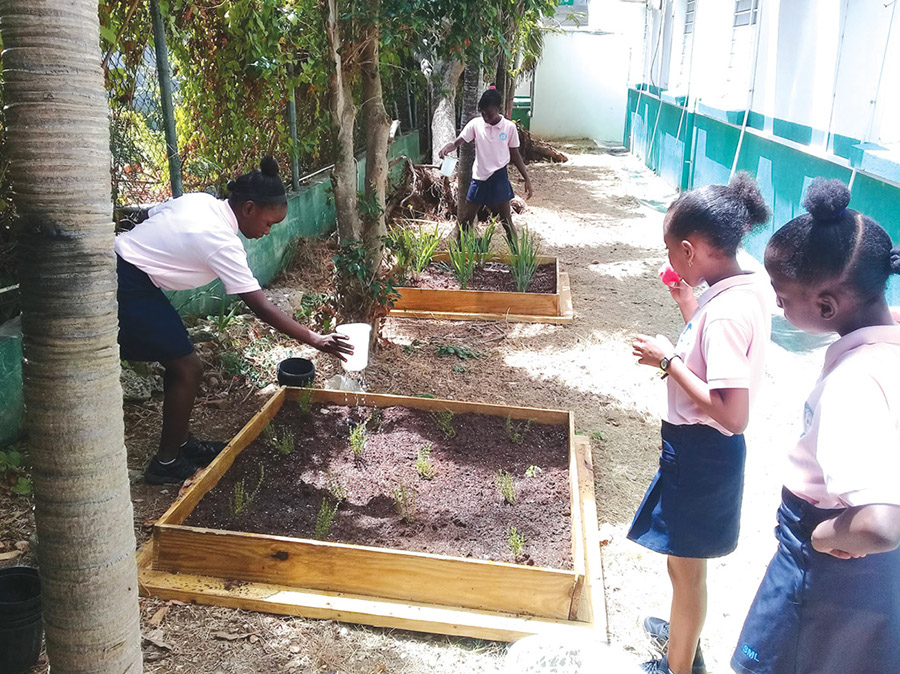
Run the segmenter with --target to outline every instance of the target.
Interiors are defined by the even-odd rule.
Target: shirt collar
[[[892,344],[900,346],[900,325],[884,326],[878,325],[861,328],[845,335],[830,345],[826,352],[823,371],[826,372],[831,369],[842,356],[849,352],[862,346],[883,343]]]
[[[722,280],[709,287],[698,299],[698,308],[701,308],[710,302],[713,298],[726,291],[734,287],[745,286],[750,286],[760,282],[758,273],[754,272],[748,272],[729,277]]]
[[[235,234],[238,234],[239,226],[236,216],[229,203],[228,200],[218,200],[218,204],[224,220],[229,224]]]

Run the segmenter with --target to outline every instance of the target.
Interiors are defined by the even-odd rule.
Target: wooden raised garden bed
[[[571,322],[574,317],[568,274],[559,269],[558,259],[554,257],[537,257],[538,265],[554,264],[556,272],[556,293],[483,291],[400,287],[398,291],[399,297],[388,315],[398,317],[426,318],[458,320],[501,320],[506,321],[563,324]],[[448,253],[436,253],[432,261],[448,263],[449,259]],[[489,262],[507,262],[507,256],[492,255]]]
[[[209,516],[210,507],[235,480],[235,473],[275,457],[261,434],[273,419],[297,419],[300,406],[286,403],[304,399],[301,389],[281,388],[229,444],[227,448],[184,489],[177,500],[154,526],[152,538],[137,555],[141,594],[253,610],[495,640],[513,640],[529,634],[580,631],[605,639],[605,616],[591,456],[588,441],[574,434],[571,412],[397,396],[312,390],[313,409],[304,418],[318,430],[330,417],[347,419],[377,407],[387,433],[402,419],[419,419],[418,431],[434,432],[422,419],[452,410],[461,435],[476,438],[477,456],[490,456],[495,443],[472,432],[473,427],[527,428],[535,448],[547,437],[559,438],[562,456],[552,460],[545,454],[548,482],[553,462],[561,490],[562,526],[548,526],[558,538],[564,562],[552,569],[535,563],[536,554],[513,562],[446,554],[321,540],[188,525],[184,522]],[[493,492],[480,503],[469,503],[458,519],[493,520],[504,502]],[[263,515],[274,510],[302,510],[299,486],[296,491],[279,488],[280,501],[259,506]],[[474,464],[458,465],[448,459],[452,454],[437,441],[438,472],[471,474]],[[453,531],[430,524],[423,531],[440,545],[452,541]],[[318,442],[289,458],[313,456],[311,475],[321,474]],[[491,468],[534,449],[520,439],[519,449],[487,464]],[[378,498],[369,498],[367,503],[342,505],[351,519]],[[257,517],[247,510],[247,518],[233,521],[255,524]],[[516,476],[531,489],[540,481]],[[359,487],[351,479],[351,492]]]

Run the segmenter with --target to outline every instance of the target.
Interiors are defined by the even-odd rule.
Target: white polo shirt
[[[873,326],[857,330],[839,339],[827,349],[823,371],[804,408],[803,435],[788,456],[788,473],[784,483],[790,491],[819,508],[830,509],[876,504],[900,505],[900,356],[900,326]]]
[[[486,123],[482,117],[478,115],[467,123],[458,137],[466,142],[475,141],[476,153],[473,169],[473,179],[482,181],[488,179],[494,172],[507,166],[510,161],[510,148],[518,148],[520,144],[516,124],[501,115],[497,124],[491,125]]]
[[[765,354],[771,335],[771,291],[768,279],[758,273],[745,273],[725,279],[711,286],[698,300],[698,307],[683,331],[675,349],[689,370],[708,384],[711,389],[748,389],[752,406],[764,377]],[[733,435],[702,410],[672,378],[668,378],[668,404],[663,419],[675,425],[703,424],[715,428],[725,435]]]
[[[192,193],[165,202],[152,208],[148,219],[131,230],[116,237],[115,248],[118,255],[146,273],[157,287],[167,290],[186,290],[203,286],[218,278],[222,281],[228,294],[241,294],[262,289],[248,264],[246,251],[238,234],[238,223],[235,215],[228,203],[205,193]]]

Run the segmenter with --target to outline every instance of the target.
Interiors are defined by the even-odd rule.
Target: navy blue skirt
[[[900,550],[848,560],[843,560],[815,551],[810,542],[812,532],[819,523],[839,515],[843,510],[820,510],[784,488],[775,530],[778,546],[751,607],[731,662],[734,671],[758,674],[847,674],[853,672],[872,674],[892,674],[900,671],[898,644],[900,640]]]
[[[472,203],[490,206],[498,205],[512,200],[515,195],[509,179],[507,166],[494,172],[487,180],[482,181],[473,179],[467,192],[466,199]]]
[[[193,352],[194,348],[186,329],[179,315],[161,289],[155,286],[147,274],[117,255],[119,336],[120,356],[123,360],[140,361],[155,361],[164,362],[183,357]]]
[[[659,553],[685,558],[711,558],[727,555],[735,549],[738,542],[746,449],[743,435],[727,436],[707,425],[676,425],[662,422],[662,447],[658,470],[647,491],[628,532],[629,539]]]

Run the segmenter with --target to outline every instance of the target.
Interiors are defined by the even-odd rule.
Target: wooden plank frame
[[[457,320],[483,320],[561,324],[570,323],[574,318],[574,312],[568,274],[560,270],[558,259],[554,257],[538,256],[538,264],[555,264],[557,279],[557,292],[553,294],[492,291],[431,289],[423,288],[397,288],[399,296],[388,316],[394,317],[421,318]],[[449,262],[449,255],[445,252],[435,254],[433,260],[441,262]],[[491,255],[490,262],[509,262],[509,256]]]
[[[296,401],[299,389],[281,388],[208,467],[201,471],[154,526],[152,538],[138,553],[140,592],[147,596],[380,626],[507,641],[533,634],[584,632],[593,638],[606,639],[605,614],[590,446],[586,439],[575,435],[573,414],[566,411],[505,406],[422,398],[313,390],[313,401],[327,404],[387,407],[397,405],[430,411],[453,410],[567,425],[569,431],[573,569],[564,570],[323,541],[200,528],[182,525],[202,497],[217,484],[236,458],[264,429],[286,401]]]

